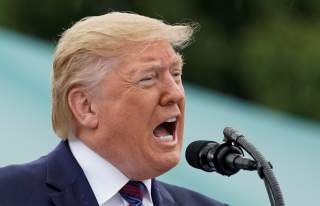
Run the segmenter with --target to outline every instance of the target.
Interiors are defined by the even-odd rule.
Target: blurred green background
[[[203,139],[222,141],[222,131],[225,126],[233,126],[242,131],[247,137],[274,164],[274,171],[281,185],[287,205],[315,205],[318,198],[320,181],[317,176],[320,172],[320,164],[316,162],[320,154],[320,110],[318,105],[320,86],[319,55],[320,47],[320,2],[308,0],[291,1],[215,0],[170,0],[156,1],[134,0],[70,0],[66,1],[58,0],[0,0],[0,132],[0,166],[29,161],[47,153],[60,141],[52,132],[50,118],[50,74],[54,47],[60,34],[73,23],[85,16],[102,14],[111,11],[132,11],[149,16],[163,19],[169,23],[184,22],[198,22],[201,26],[192,45],[183,51],[185,59],[184,79],[186,83],[187,105],[185,140],[184,149],[192,140]],[[216,198],[231,205],[258,206],[269,205],[267,195],[262,182],[255,172],[242,172],[229,178],[207,173],[190,168],[183,157],[178,167],[164,175],[160,179],[190,188]]]
[[[111,10],[131,11],[158,18],[164,19],[170,23],[194,21],[200,23],[202,29],[195,35],[196,43],[184,51],[186,62],[184,79],[207,88],[212,89],[241,98],[288,112],[315,119],[320,121],[320,109],[318,109],[320,82],[320,60],[319,56],[320,40],[320,2],[315,0],[271,0],[267,1],[245,0],[167,0],[157,1],[135,0],[0,0],[0,25],[24,33],[55,43],[63,30],[69,27],[84,16],[103,14]]]

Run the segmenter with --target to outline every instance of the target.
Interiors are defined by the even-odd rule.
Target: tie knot
[[[119,192],[122,197],[128,202],[130,206],[142,206],[142,201],[144,193],[144,192],[146,189],[145,185],[140,181],[129,181]]]

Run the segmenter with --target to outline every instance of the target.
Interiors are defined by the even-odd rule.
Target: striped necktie
[[[130,180],[119,192],[119,193],[129,204],[129,206],[143,206],[142,199],[143,201],[144,192],[146,189],[145,185],[140,181],[132,181]]]

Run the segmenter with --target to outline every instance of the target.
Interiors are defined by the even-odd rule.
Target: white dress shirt
[[[110,163],[103,158],[88,147],[82,142],[77,138],[72,137],[68,138],[71,151],[77,161],[82,169],[89,183],[98,202],[99,206],[127,206],[129,205],[121,196],[118,192],[129,180],[125,175]],[[153,206],[151,194],[151,180],[149,179],[143,181],[147,189],[144,195],[143,200],[143,206]]]

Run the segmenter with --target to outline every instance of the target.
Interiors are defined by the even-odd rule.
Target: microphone
[[[201,140],[190,143],[187,149],[185,154],[187,162],[193,167],[209,172],[216,172],[223,175],[230,176],[236,173],[241,169],[248,170],[257,170],[257,162],[253,160],[249,159],[243,157],[243,152],[241,148],[229,142],[224,143],[220,144],[214,141],[208,141]]]

